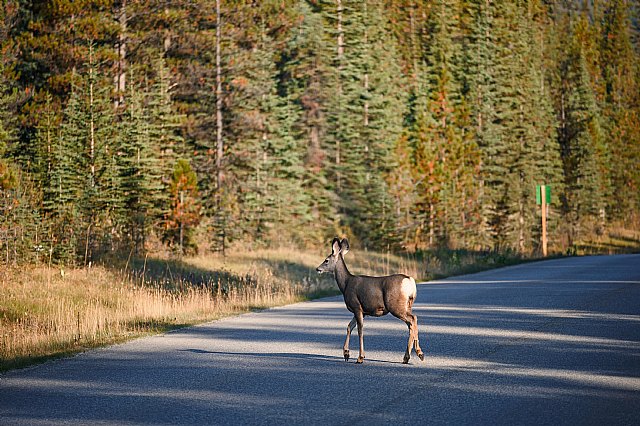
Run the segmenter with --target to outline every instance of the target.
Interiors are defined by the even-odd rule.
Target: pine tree
[[[327,112],[329,94],[326,85],[330,75],[331,51],[332,44],[325,26],[322,14],[306,1],[299,1],[297,7],[300,18],[297,25],[291,28],[291,36],[284,54],[282,70],[280,76],[280,86],[300,111],[297,121],[292,124],[293,137],[306,142],[306,152],[304,158],[303,190],[307,197],[308,208],[311,220],[306,226],[306,238],[310,244],[316,244],[332,237],[334,232],[333,222],[337,215],[337,209],[329,186],[331,159],[328,154],[331,150],[326,137],[328,131]]]
[[[544,33],[541,29],[547,16],[543,6],[536,2],[519,5],[507,2],[497,2],[494,7],[489,7],[482,1],[476,4],[475,22],[472,36],[478,53],[468,58],[476,77],[469,82],[470,93],[474,100],[472,110],[479,146],[482,151],[480,200],[482,207],[479,241],[497,248],[512,248],[522,252],[531,251],[536,245],[538,234],[534,193],[536,183],[540,178],[556,186],[559,182],[559,160],[553,134],[553,113],[545,84],[543,48]]]
[[[418,225],[415,215],[415,205],[417,197],[413,171],[414,167],[413,150],[410,145],[408,131],[398,139],[395,145],[393,154],[394,162],[398,166],[390,172],[387,179],[391,201],[393,220],[394,224],[392,240],[397,242],[395,247],[399,247],[411,251],[415,251],[418,245],[417,236]]]
[[[17,52],[15,64],[16,80],[30,94],[23,109],[21,137],[17,142],[13,155],[26,169],[30,171],[29,161],[36,156],[34,139],[38,122],[37,111],[45,106],[47,95],[52,97],[50,103],[55,111],[62,111],[69,98],[73,81],[88,62],[90,45],[93,49],[94,65],[100,75],[109,75],[112,62],[108,58],[112,58],[116,25],[109,12],[114,0],[103,0],[87,2],[81,1],[62,0],[54,2],[20,2],[14,19],[16,23],[12,33],[14,42],[21,47]]]
[[[0,167],[2,171],[0,175],[0,188],[4,189],[14,186],[17,172],[15,168],[11,166],[9,161],[4,160],[9,156],[15,154],[17,138],[15,114],[12,110],[20,98],[15,82],[16,75],[12,64],[15,54],[15,50],[10,34],[13,29],[13,22],[17,13],[17,3],[11,1],[3,3],[0,7],[0,119]]]
[[[519,124],[519,142],[520,150],[516,165],[519,170],[520,184],[517,203],[518,209],[517,249],[523,253],[531,252],[538,247],[541,233],[540,220],[537,216],[537,208],[534,202],[536,185],[543,184],[550,185],[557,192],[562,192],[560,159],[558,153],[559,149],[553,132],[554,120],[553,112],[543,70],[545,61],[544,50],[545,35],[543,29],[549,17],[545,6],[542,2],[532,1],[520,9],[518,23],[524,44],[522,48],[525,59],[518,85],[521,89]],[[554,197],[550,206],[557,204]]]
[[[444,0],[435,3],[428,22],[431,29],[431,35],[426,52],[427,72],[429,76],[426,127],[427,139],[431,140],[434,160],[439,163],[439,175],[433,176],[438,186],[437,202],[429,200],[429,245],[434,246],[436,237],[448,245],[452,229],[450,207],[456,204],[454,200],[455,194],[451,184],[455,185],[454,166],[451,158],[461,145],[461,130],[456,121],[456,101],[461,98],[460,87],[453,77],[455,66],[453,59],[453,38],[458,34],[457,21],[452,16],[455,10],[455,5]],[[434,191],[429,187],[428,192]]]
[[[112,230],[116,227],[115,214],[121,204],[119,174],[116,162],[118,147],[113,136],[113,110],[108,88],[98,74],[90,48],[86,73],[79,75],[74,79],[72,92],[64,112],[59,132],[48,167],[48,183],[44,191],[44,207],[48,217],[53,221],[61,260],[72,260],[76,254],[87,262],[95,251],[111,248],[115,242],[101,237],[113,234]],[[85,245],[81,251],[81,240]]]
[[[565,204],[566,213],[572,223],[570,241],[575,241],[581,237],[580,229],[589,221],[595,222],[604,214],[605,204],[609,190],[607,183],[608,177],[604,174],[606,159],[603,155],[606,150],[599,121],[600,113],[591,86],[583,51],[578,46],[569,69],[566,114],[566,123],[563,127],[563,145],[564,171],[566,186]]]
[[[497,59],[499,51],[496,31],[497,9],[483,1],[472,2],[474,13],[472,23],[470,57],[468,58],[469,66],[469,73],[472,77],[469,82],[469,91],[470,107],[477,143],[482,155],[480,164],[478,201],[481,207],[478,231],[478,244],[484,248],[497,247],[496,241],[501,232],[500,228],[501,218],[499,203],[508,179],[508,164],[503,153],[508,151],[500,135],[498,101],[499,96],[498,69]]]
[[[326,135],[327,149],[331,164],[329,176],[332,190],[335,194],[338,213],[336,227],[342,232],[358,239],[364,238],[357,230],[352,229],[353,224],[349,221],[358,221],[364,205],[364,189],[365,171],[361,160],[364,153],[364,148],[359,130],[362,126],[364,108],[362,103],[364,87],[362,69],[358,69],[358,62],[362,55],[362,40],[364,36],[364,27],[360,16],[362,5],[340,0],[336,2],[322,2],[322,11],[333,45],[332,72],[327,79],[327,90],[331,92],[327,105],[327,116],[328,130]]]
[[[181,254],[194,252],[196,248],[193,239],[194,229],[200,221],[197,188],[197,178],[188,161],[182,159],[178,159],[174,167],[169,187],[169,191],[171,198],[171,207],[167,216],[166,227],[166,231],[164,235],[165,240]]]
[[[365,223],[368,229],[367,233],[368,245],[372,247],[385,248],[397,242],[392,239],[394,226],[392,201],[387,183],[387,176],[398,166],[394,161],[393,151],[395,145],[401,137],[406,105],[406,94],[400,65],[399,49],[394,39],[388,39],[389,23],[382,8],[376,3],[365,2],[363,6],[363,19],[366,25],[365,31],[363,59],[363,78],[364,98],[362,128],[361,134],[365,144],[365,199],[369,208],[365,210]]]
[[[276,47],[282,42],[283,23],[273,19],[274,15],[269,13],[273,7],[280,11],[280,6],[268,2],[261,5],[245,5],[239,21],[227,22],[238,29],[238,34],[231,40],[233,55],[231,59],[233,66],[228,68],[230,89],[227,95],[228,108],[225,115],[225,137],[233,149],[228,153],[225,170],[225,209],[228,232],[227,238],[241,238],[261,244],[268,244],[271,237],[278,234],[275,228],[279,228],[277,206],[282,206],[281,200],[286,196],[280,192],[281,174],[302,167],[302,147],[290,145],[292,124],[298,114],[294,105],[283,99],[278,90],[279,75],[276,66],[278,59]],[[240,26],[249,19],[256,26],[247,28]],[[280,147],[291,146],[291,153]],[[293,156],[291,160],[282,157]],[[287,113],[282,113],[282,108],[286,109]]]
[[[333,165],[332,179],[338,197],[341,223],[354,237],[370,247],[382,246],[389,242],[381,238],[381,234],[389,235],[392,225],[393,211],[386,184],[386,177],[393,166],[391,154],[395,143],[401,136],[405,102],[403,98],[402,82],[397,45],[385,35],[389,30],[388,21],[379,5],[369,2],[358,4],[346,2],[337,5],[327,4],[324,10],[326,19],[336,26],[335,41],[338,45],[334,68],[336,72],[329,78],[331,89],[336,92],[328,104],[328,121],[330,130],[327,134],[328,145],[334,148],[330,152]]]
[[[295,105],[286,98],[276,97],[272,117],[266,142],[266,148],[268,160],[267,169],[267,179],[270,220],[273,224],[272,233],[269,239],[272,243],[286,245],[288,241],[294,240],[302,246],[309,237],[307,233],[309,226],[313,225],[313,220],[309,206],[309,195],[303,190],[305,173],[304,162],[304,156],[306,149],[295,136],[293,129],[293,125],[299,115]]]
[[[16,77],[12,64],[16,52],[10,34],[13,29],[18,6],[17,2],[7,1],[0,6],[0,195],[0,263],[18,263],[37,260],[34,250],[41,251],[43,227],[38,214],[39,194],[38,188],[10,157],[16,154],[17,135],[16,105],[22,100],[15,83]]]
[[[38,209],[40,199],[39,192],[32,181],[16,167],[9,164],[0,157],[0,263],[11,264],[19,264],[25,262],[38,262],[40,254],[44,252],[43,237],[46,233],[46,229],[41,220]]]
[[[129,95],[126,100],[126,112],[120,121],[118,133],[122,152],[117,158],[121,177],[121,189],[123,196],[122,210],[118,215],[122,217],[126,239],[132,243],[137,253],[143,253],[146,249],[146,242],[150,233],[161,234],[164,230],[162,223],[164,219],[164,213],[168,211],[169,198],[167,194],[167,177],[160,161],[160,149],[156,144],[156,140],[151,138],[153,134],[151,116],[146,100],[149,95],[140,87],[130,83]]]
[[[607,108],[604,102],[606,88],[601,77],[601,55],[597,40],[601,37],[600,20],[592,20],[589,15],[602,13],[597,9],[579,9],[566,11],[558,20],[556,36],[558,40],[556,44],[557,69],[554,96],[559,119],[558,136],[563,164],[565,186],[561,193],[562,197],[566,239],[569,246],[592,231],[602,232],[606,226],[607,210],[607,200],[611,199],[611,163],[609,143],[604,136],[608,121],[607,117],[602,111]]]
[[[82,141],[86,139],[83,123],[87,121],[81,109],[80,89],[72,82],[72,91],[67,105],[64,111],[60,129],[52,149],[51,165],[48,174],[48,182],[44,188],[43,201],[45,216],[51,225],[51,250],[57,260],[71,263],[75,261],[79,243],[77,230],[75,228],[79,215],[78,201],[81,197],[81,184],[82,180],[80,164],[81,164]]]
[[[172,76],[162,55],[156,58],[154,69],[155,76],[153,85],[146,89],[145,115],[148,121],[143,137],[147,139],[141,143],[149,148],[149,161],[157,164],[150,165],[151,175],[160,177],[155,187],[163,186],[164,190],[155,190],[151,192],[154,213],[157,229],[162,228],[162,218],[169,213],[169,196],[166,190],[169,185],[176,161],[186,154],[183,139],[181,135],[181,128],[183,116],[175,111],[172,96]]]
[[[614,190],[611,206],[611,213],[618,218],[624,218],[637,209],[640,204],[640,197],[638,189],[640,185],[640,174],[635,163],[640,154],[637,141],[640,134],[640,110],[639,106],[640,78],[640,71],[637,66],[639,54],[632,46],[630,36],[631,27],[629,2],[622,0],[607,2],[602,13],[601,45],[602,73],[606,90],[602,107],[603,113],[607,119],[611,156],[611,177]]]

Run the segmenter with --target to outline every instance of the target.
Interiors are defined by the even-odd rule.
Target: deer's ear
[[[340,251],[341,250],[340,243],[338,238],[334,238],[332,242],[332,255],[336,256]]]
[[[341,252],[343,256],[347,254],[350,248],[348,240],[345,238],[343,238],[340,244],[341,248]]]

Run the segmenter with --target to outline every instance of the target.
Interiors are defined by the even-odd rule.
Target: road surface
[[[401,364],[408,333],[405,325],[393,317],[365,318],[365,364],[343,361],[342,344],[350,316],[339,296],[248,314],[89,352],[0,376],[0,425],[79,424],[323,424],[413,424],[582,424],[605,425],[640,424],[640,255],[604,257],[582,257],[539,262],[421,284],[414,310],[419,317],[421,345],[427,356],[424,362],[413,356],[409,365]],[[357,354],[357,335],[351,342],[351,354]]]

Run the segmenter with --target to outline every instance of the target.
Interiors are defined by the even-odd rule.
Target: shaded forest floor
[[[0,371],[23,367],[55,358],[149,334],[162,333],[178,328],[245,312],[336,294],[338,290],[331,276],[316,274],[315,269],[328,253],[283,249],[231,252],[225,257],[215,255],[188,257],[176,259],[149,256],[141,259],[112,259],[102,265],[85,268],[65,268],[36,265],[28,267],[0,267]],[[469,273],[535,260],[535,257],[524,257],[512,252],[475,251],[441,249],[414,254],[398,255],[355,250],[347,256],[347,263],[352,273],[374,275],[405,273],[421,281]],[[570,254],[606,254],[640,252],[640,233],[620,230],[603,237],[576,244]]]

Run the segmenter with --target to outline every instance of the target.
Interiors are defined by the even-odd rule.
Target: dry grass
[[[270,268],[247,275],[225,274],[226,279],[195,283],[178,274],[169,280],[151,276],[151,269],[144,279],[135,270],[127,274],[102,267],[65,270],[34,267],[0,270],[0,371],[32,364],[48,358],[64,355],[150,333],[166,331],[170,329],[252,310],[295,302],[321,291],[321,282],[301,283],[275,276]],[[203,263],[204,258],[192,262]]]
[[[602,235],[590,235],[577,242],[574,246],[566,251],[571,254],[585,255],[600,254],[615,254],[636,253],[640,252],[640,231],[617,226],[613,227]]]
[[[226,258],[207,256],[201,256],[185,259],[185,263],[197,268],[208,270],[225,270],[238,275],[260,275],[266,272],[274,274],[274,279],[288,281],[300,282],[307,286],[324,288],[332,284],[332,278],[327,276],[322,277],[317,274],[315,269],[331,251],[328,247],[326,251],[310,252],[282,248],[248,251],[238,251],[230,253]],[[348,254],[345,258],[349,271],[355,274],[378,275],[386,275],[394,273],[402,273],[414,276],[420,276],[420,264],[415,256],[401,256],[388,253],[364,252],[356,250]]]

